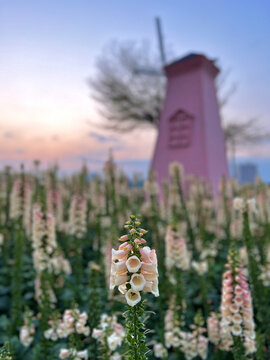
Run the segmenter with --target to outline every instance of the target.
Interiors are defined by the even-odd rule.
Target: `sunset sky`
[[[113,149],[114,157],[126,171],[146,171],[152,153],[156,135],[154,131],[145,129],[123,135],[107,132],[94,125],[101,122],[95,102],[91,99],[87,78],[95,74],[95,62],[103,47],[111,40],[148,40],[154,50],[158,49],[154,21],[155,16],[161,16],[166,49],[180,57],[191,51],[204,53],[211,58],[216,58],[223,69],[230,70],[229,83],[237,83],[237,88],[224,113],[225,119],[242,121],[257,116],[263,129],[270,132],[269,116],[270,112],[269,92],[270,88],[270,40],[270,2],[266,0],[219,0],[139,0],[135,1],[119,0],[75,0],[0,0],[0,167],[9,164],[16,166],[23,161],[29,167],[33,159],[39,158],[45,167],[56,162],[67,172],[78,169],[84,160],[92,171],[99,170],[108,155],[109,149]],[[270,142],[239,148],[238,156],[256,161],[265,180],[270,181]]]

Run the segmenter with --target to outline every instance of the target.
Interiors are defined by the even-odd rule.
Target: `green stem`
[[[126,313],[126,328],[127,332],[126,341],[128,345],[128,355],[127,360],[147,360],[146,353],[148,349],[145,343],[145,327],[143,322],[142,317],[144,313],[144,307],[142,301],[133,307],[129,306],[128,305],[128,309]]]
[[[177,312],[179,316],[179,320],[181,321],[184,314],[183,309],[183,302],[185,295],[184,284],[182,276],[182,272],[181,269],[177,269],[176,267],[175,271],[177,287],[176,288],[176,304]]]
[[[254,306],[257,311],[257,316],[260,321],[263,321],[264,317],[261,313],[262,305],[263,301],[263,290],[260,282],[258,278],[259,268],[256,259],[254,255],[255,250],[255,246],[253,237],[250,232],[249,221],[248,211],[246,208],[243,215],[243,235],[246,247],[247,247],[248,259],[248,268],[251,280],[251,289],[252,297],[254,301]]]
[[[12,321],[12,333],[15,334],[21,324],[22,310],[22,252],[23,254],[22,247],[23,249],[22,240],[22,230],[19,221],[14,224],[15,229],[14,234],[14,265],[12,279],[12,309],[11,313]]]
[[[246,360],[245,352],[244,347],[242,341],[239,337],[234,336],[234,343],[232,351],[233,353],[234,360]]]
[[[134,331],[133,331],[135,342],[134,344],[138,344],[137,326],[137,315],[136,306],[132,309],[134,310],[133,313],[133,320],[134,328],[133,326]],[[137,360],[138,356],[137,355],[137,346],[134,346],[134,360]]]
[[[209,308],[207,298],[207,293],[208,295],[207,288],[207,283],[203,275],[198,275],[200,286],[202,296],[204,312],[204,316],[207,317],[209,313]]]
[[[80,296],[81,284],[83,281],[83,273],[82,254],[82,250],[83,252],[82,245],[82,239],[75,236],[73,239],[73,241],[76,247],[75,248],[74,268],[74,273],[76,282],[75,289],[77,294],[76,296],[79,302],[80,299]]]
[[[181,180],[178,175],[177,178],[177,182],[179,195],[181,202],[184,216],[187,226],[187,233],[191,243],[193,253],[195,258],[198,256],[197,251],[195,245],[195,238],[188,212],[185,200],[181,182]]]
[[[46,269],[40,274],[41,290],[41,295],[40,302],[39,306],[41,315],[40,325],[41,339],[40,338],[41,351],[42,359],[47,360],[49,360],[49,348],[50,344],[48,340],[45,338],[44,333],[48,328],[48,323],[51,311],[50,297],[49,292],[48,285],[49,287],[49,275]]]

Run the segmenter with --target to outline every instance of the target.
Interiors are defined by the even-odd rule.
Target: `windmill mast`
[[[162,31],[161,26],[161,22],[159,17],[157,17],[155,18],[157,31],[159,47],[160,51],[161,62],[163,67],[164,67],[166,63],[166,59],[164,45]]]
[[[156,68],[147,68],[137,67],[133,69],[133,72],[138,75],[142,75],[155,76],[164,76],[163,68],[166,64],[166,59],[162,33],[161,26],[161,22],[159,17],[156,17],[155,20],[157,32],[159,49],[160,53],[161,65],[161,69],[160,67]]]

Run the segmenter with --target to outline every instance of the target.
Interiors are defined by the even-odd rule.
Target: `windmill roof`
[[[210,59],[203,54],[195,53],[190,53],[180,58],[165,66],[165,71],[166,73],[170,73],[174,68],[174,71],[177,67],[177,70],[181,71],[182,70],[187,70],[194,66],[205,65],[205,66],[213,71],[213,73],[217,74],[219,72],[219,68],[215,65],[215,60],[211,59]]]

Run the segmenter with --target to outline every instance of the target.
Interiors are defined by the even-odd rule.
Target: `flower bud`
[[[119,238],[119,241],[125,241],[129,240],[129,236],[127,234],[122,236]]]

